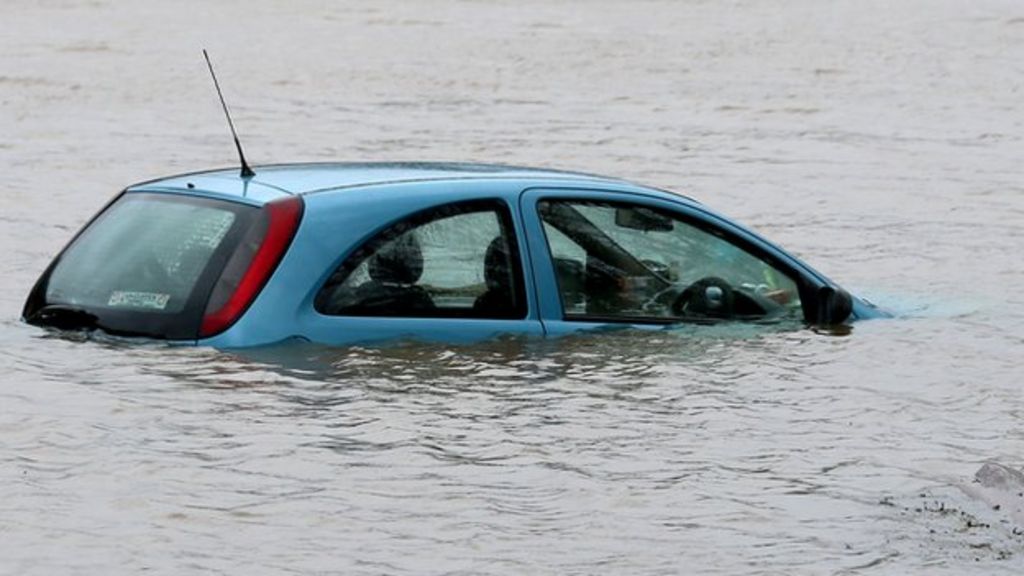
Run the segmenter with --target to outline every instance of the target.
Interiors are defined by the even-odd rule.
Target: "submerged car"
[[[120,193],[84,227],[41,276],[26,302],[22,317],[31,324],[70,329],[100,329],[109,333],[220,347],[244,347],[297,339],[336,345],[401,338],[470,342],[502,334],[552,335],[611,326],[660,327],[682,323],[752,322],[833,325],[884,314],[867,301],[854,297],[793,256],[744,227],[683,196],[614,179],[570,172],[478,164],[403,163],[263,165],[252,175],[228,169],[177,176],[134,185]]]

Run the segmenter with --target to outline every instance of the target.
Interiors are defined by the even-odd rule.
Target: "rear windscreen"
[[[97,218],[62,254],[46,280],[43,305],[62,305],[86,311],[99,319],[99,325],[112,331],[166,338],[194,338],[209,291],[226,260],[258,210],[249,206],[183,195],[148,193],[126,193]]]

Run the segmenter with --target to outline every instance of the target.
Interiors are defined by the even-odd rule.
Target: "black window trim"
[[[530,313],[524,271],[524,262],[520,248],[511,206],[503,198],[476,198],[435,205],[401,216],[376,229],[344,256],[343,260],[328,277],[314,297],[314,310],[318,313],[329,317],[360,318],[388,318],[449,320],[456,319],[493,321],[500,320],[514,321],[526,319]],[[364,261],[375,253],[382,245],[408,231],[441,219],[478,212],[492,212],[498,217],[500,229],[508,236],[509,257],[512,262],[513,290],[517,306],[509,316],[500,317],[475,315],[471,309],[465,312],[439,308],[437,315],[397,316],[340,314],[326,309],[326,301],[334,288],[341,285]]]

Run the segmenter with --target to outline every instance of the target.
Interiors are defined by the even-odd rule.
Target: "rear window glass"
[[[229,210],[144,196],[128,195],[115,205],[72,246],[52,273],[46,293],[47,301],[89,306],[176,313],[183,309],[201,273],[235,221],[236,215]]]
[[[158,337],[190,337],[197,310],[202,307],[226,259],[252,221],[256,208],[238,204],[188,196],[150,193],[127,193],[111,206],[77,238],[62,255],[46,281],[45,304],[62,304],[84,309],[112,321],[107,325],[119,325],[126,321],[126,330],[135,332],[134,327]],[[140,317],[190,317],[172,322],[135,322]],[[183,333],[182,321],[190,325]]]

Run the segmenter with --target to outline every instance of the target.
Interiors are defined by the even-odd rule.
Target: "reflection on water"
[[[451,3],[304,6],[266,0],[245,6],[138,6],[75,1],[11,7],[3,15],[11,34],[0,35],[0,113],[6,201],[0,219],[0,486],[0,574],[141,572],[424,573],[1019,574],[1024,566],[1023,526],[971,481],[983,462],[1024,465],[1020,370],[1024,339],[1018,240],[1024,235],[1018,163],[1024,124],[1014,66],[1024,58],[1019,8],[1008,2],[792,3],[603,3],[598,10],[565,3]],[[243,351],[182,348],[35,329],[16,320],[26,293],[54,253],[112,193],[133,179],[235,162],[199,53],[201,44],[212,48],[251,160],[482,160],[568,168],[626,177],[687,192],[763,231],[849,288],[901,313],[900,320],[859,323],[848,333],[821,333],[795,326],[695,327],[665,331],[618,331],[548,340],[510,338],[467,347],[403,342],[381,347],[326,348],[305,343]]]

